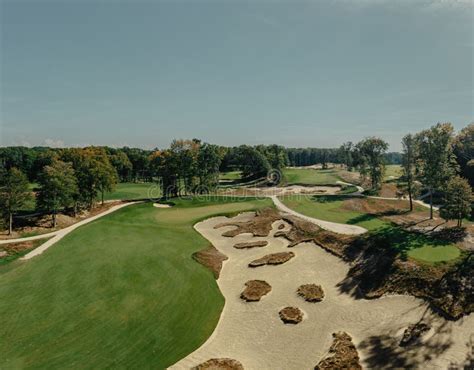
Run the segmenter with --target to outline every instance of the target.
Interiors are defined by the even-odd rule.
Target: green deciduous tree
[[[416,141],[418,157],[417,160],[419,170],[419,177],[423,186],[427,187],[429,193],[430,209],[430,218],[433,219],[433,194],[436,190],[440,190],[445,188],[448,181],[451,177],[455,175],[457,167],[452,145],[454,128],[450,123],[438,124],[430,128],[421,132],[416,135]]]
[[[114,154],[109,155],[110,162],[114,167],[121,182],[129,181],[131,179],[133,167],[126,153],[120,150],[116,150]]]
[[[266,157],[259,151],[252,147],[246,145],[239,147],[239,166],[242,172],[242,178],[253,179],[266,176],[271,168],[271,167]]]
[[[9,234],[11,234],[13,229],[13,215],[24,206],[26,202],[30,199],[31,195],[28,188],[28,180],[25,174],[15,167],[13,167],[4,172],[3,176],[0,177],[0,205],[4,218],[6,218],[8,225]]]
[[[354,146],[352,142],[347,142],[341,145],[341,146],[338,150],[338,157],[340,162],[345,165],[348,171],[352,171],[354,166],[354,160],[353,156]]]
[[[457,220],[457,226],[461,228],[463,218],[468,217],[471,212],[471,205],[473,198],[472,188],[466,179],[462,178],[459,176],[454,176],[447,184],[445,192],[445,204],[440,209],[440,216],[447,220]]]
[[[461,130],[454,140],[454,152],[456,156],[457,161],[460,167],[460,172],[461,176],[467,179],[472,187],[474,187],[474,122],[469,125]]]
[[[213,189],[218,185],[219,175],[219,169],[221,162],[221,157],[220,153],[219,148],[215,145],[205,143],[200,146],[199,151],[197,158],[197,171],[199,179],[199,192],[207,192]]]
[[[371,137],[363,140],[356,145],[356,150],[358,153],[358,164],[361,175],[365,178],[369,178],[370,180],[372,189],[379,189],[381,185],[385,169],[384,156],[388,148],[388,144],[380,138]]]
[[[402,139],[403,154],[402,157],[402,176],[400,180],[404,182],[406,186],[405,190],[408,195],[410,204],[410,211],[413,211],[413,198],[416,192],[416,188],[415,183],[416,174],[417,154],[416,141],[413,135],[409,134]]]
[[[95,185],[97,189],[101,195],[101,204],[104,204],[104,196],[105,192],[109,192],[113,191],[117,183],[118,179],[117,173],[114,167],[109,163],[107,161],[95,160],[94,164],[91,169],[93,175],[95,179]]]
[[[56,216],[58,211],[62,208],[73,206],[75,197],[78,191],[77,182],[74,170],[71,163],[66,163],[55,159],[50,165],[45,166],[38,180],[40,187],[37,199],[37,208],[52,214],[53,227],[56,227]]]

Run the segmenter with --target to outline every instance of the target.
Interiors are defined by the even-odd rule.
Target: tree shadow
[[[461,369],[466,370],[470,370],[474,369],[474,334],[472,335],[471,335],[469,340],[466,344],[467,353],[466,356],[465,360],[460,363],[456,363],[452,362],[448,368],[448,370],[459,370]]]
[[[418,368],[424,368],[426,363],[441,355],[449,349],[453,344],[452,337],[452,325],[446,321],[434,328],[436,316],[425,317],[427,312],[427,310],[419,322],[424,322],[433,327],[434,332],[428,339],[412,343],[407,346],[400,346],[401,334],[394,331],[380,335],[372,336],[364,340],[359,344],[358,348],[365,353],[365,361],[368,368],[385,369],[401,368],[405,369]]]
[[[357,299],[363,298],[376,298],[383,294],[379,290],[384,287],[389,277],[395,273],[397,268],[394,264],[397,260],[404,261],[408,260],[408,252],[413,249],[422,247],[426,245],[437,246],[444,246],[445,242],[430,237],[423,234],[417,233],[409,232],[400,227],[390,225],[372,231],[366,235],[355,239],[345,248],[344,253],[345,259],[352,264],[350,269],[346,278],[337,285],[340,292],[348,294]]]

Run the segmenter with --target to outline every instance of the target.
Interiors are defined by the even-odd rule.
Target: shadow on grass
[[[447,245],[445,241],[435,239],[425,235],[413,232],[409,232],[397,226],[390,225],[372,231],[365,235],[354,240],[345,250],[345,256],[350,262],[358,262],[352,266],[347,277],[342,281],[338,285],[339,290],[343,293],[349,294],[358,299],[365,297],[367,298],[363,292],[376,292],[383,286],[387,279],[394,271],[394,264],[397,259],[407,260],[409,251],[426,245],[437,246],[442,246]]]
[[[340,201],[347,200],[351,198],[350,194],[348,195],[315,195],[311,197],[311,201],[318,203],[332,203]],[[356,198],[360,198],[358,197],[353,197]]]

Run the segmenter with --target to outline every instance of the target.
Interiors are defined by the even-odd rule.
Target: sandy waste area
[[[198,349],[171,367],[173,369],[189,369],[212,358],[229,358],[237,360],[247,369],[312,369],[327,353],[332,341],[332,332],[346,331],[353,338],[364,368],[401,368],[446,369],[450,366],[463,364],[470,353],[468,342],[474,340],[474,314],[457,321],[447,321],[431,312],[423,301],[409,296],[388,296],[374,300],[355,299],[351,295],[339,292],[338,284],[344,280],[350,266],[312,243],[300,244],[291,249],[287,248],[288,240],[273,237],[282,221],[274,222],[272,231],[268,237],[254,237],[249,234],[242,234],[232,238],[222,236],[231,226],[214,229],[215,225],[230,220],[225,217],[216,217],[196,224],[195,229],[211,242],[217,249],[230,258],[224,264],[218,283],[226,302],[217,327],[209,339]],[[271,284],[272,290],[258,302],[245,302],[239,297],[247,281],[256,279],[263,280]],[[433,328],[424,336],[422,342],[408,347],[400,347],[399,343],[406,327],[422,320]],[[281,265],[249,268],[248,263],[267,254],[294,251],[295,257]],[[296,292],[300,284],[320,284],[326,294],[322,302],[310,303],[298,296]],[[286,306],[298,307],[304,314],[303,321],[296,325],[284,324],[279,317],[279,311]],[[261,248],[237,249],[233,247],[236,243],[253,242],[259,240],[269,241],[268,246]],[[254,213],[244,213],[234,219],[244,221],[254,218]],[[285,224],[286,230],[291,226]]]

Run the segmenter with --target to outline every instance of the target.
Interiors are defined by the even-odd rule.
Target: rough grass
[[[8,244],[0,245],[0,251],[7,252],[7,255],[3,257],[0,257],[0,266],[10,263],[25,255],[29,252],[46,242],[50,238],[40,239],[36,240],[17,243],[12,243]]]
[[[219,199],[209,201],[195,200],[189,201],[179,200],[172,209],[156,209],[150,203],[130,206],[77,229],[41,255],[31,260],[12,262],[6,271],[0,271],[0,316],[2,320],[0,327],[0,368],[45,368],[49,369],[80,368],[165,368],[199,347],[209,337],[217,323],[224,301],[211,272],[193,260],[192,253],[208,247],[208,242],[193,229],[194,222],[214,215],[251,210],[270,205],[268,200],[258,201],[250,199],[231,203]]]

